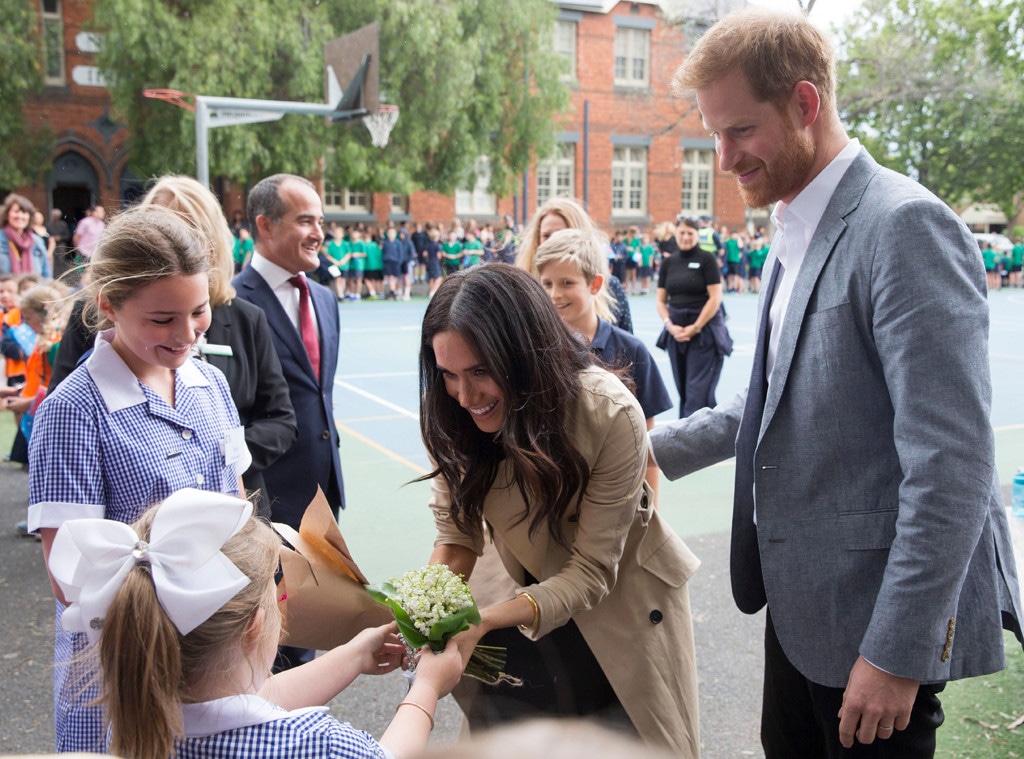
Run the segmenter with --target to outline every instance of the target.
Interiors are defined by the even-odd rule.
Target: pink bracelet
[[[406,705],[413,706],[421,711],[425,715],[427,716],[430,723],[431,732],[434,728],[434,717],[424,706],[412,701],[401,701],[396,708],[396,713],[401,706]]]

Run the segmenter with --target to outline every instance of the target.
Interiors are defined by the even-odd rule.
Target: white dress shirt
[[[840,181],[860,150],[860,142],[853,138],[834,159],[788,204],[780,201],[772,212],[771,220],[778,230],[771,243],[771,252],[783,266],[782,278],[776,287],[768,315],[769,342],[766,363],[766,376],[770,385],[779,342],[794,285],[807,250],[823,214]]]
[[[256,249],[253,254],[250,265],[263,277],[281,304],[287,316],[297,331],[301,334],[301,330],[299,322],[299,290],[288,281],[295,275],[264,257]],[[310,310],[314,325],[317,326],[317,318],[311,297]],[[301,272],[298,276],[306,276]]]

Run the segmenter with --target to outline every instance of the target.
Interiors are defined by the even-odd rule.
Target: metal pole
[[[589,167],[589,100],[584,100],[583,127],[583,179],[582,198],[584,206],[589,212],[588,197]]]
[[[524,222],[525,223],[528,212],[528,188],[529,174],[528,169],[523,171],[522,199],[522,203]]]
[[[209,111],[205,98],[196,96],[195,101],[196,108],[195,115],[196,143],[196,170],[198,182],[205,187],[209,188],[209,161],[208,128]]]
[[[528,209],[529,157],[524,168],[522,182],[522,206],[524,225],[526,224]],[[524,38],[524,98],[529,96],[529,67],[527,58],[529,37]]]

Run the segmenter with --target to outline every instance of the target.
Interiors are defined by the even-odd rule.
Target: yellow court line
[[[359,433],[343,424],[336,422],[336,425],[339,430],[353,437],[401,464],[411,469],[419,475],[425,475],[429,473],[429,470],[423,468]]]

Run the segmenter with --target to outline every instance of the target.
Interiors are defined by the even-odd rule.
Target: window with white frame
[[[713,186],[715,159],[715,151],[710,149],[686,149],[683,156],[682,177],[681,213],[692,216],[708,215],[713,216]]]
[[[48,85],[64,85],[66,81],[63,12],[61,0],[42,0],[41,5],[42,33],[43,66],[44,82]]]
[[[649,86],[650,52],[650,30],[617,26],[615,33],[614,50],[614,83],[619,86],[644,87]]]
[[[491,173],[488,156],[480,156],[475,163],[475,170],[476,180],[472,189],[456,189],[455,196],[456,214],[461,216],[470,215],[496,215],[496,195],[487,192],[491,177]]]
[[[620,146],[614,148],[612,166],[612,216],[645,216],[647,211],[647,149],[643,147],[634,147]]]
[[[538,206],[553,197],[574,197],[575,144],[571,143],[559,143],[553,156],[547,160],[538,162],[536,169],[537,180],[536,185],[536,196]]]
[[[326,212],[345,213],[370,213],[370,193],[337,187],[333,185],[327,184],[324,190],[324,206]]]
[[[576,21],[559,20],[555,22],[553,47],[555,53],[565,58],[567,62],[566,68],[561,77],[566,80],[575,80],[577,76],[577,58],[576,51],[577,29],[578,25]]]
[[[409,199],[407,195],[396,193],[392,193],[390,196],[390,213],[395,214],[404,214],[408,213],[409,203]]]

